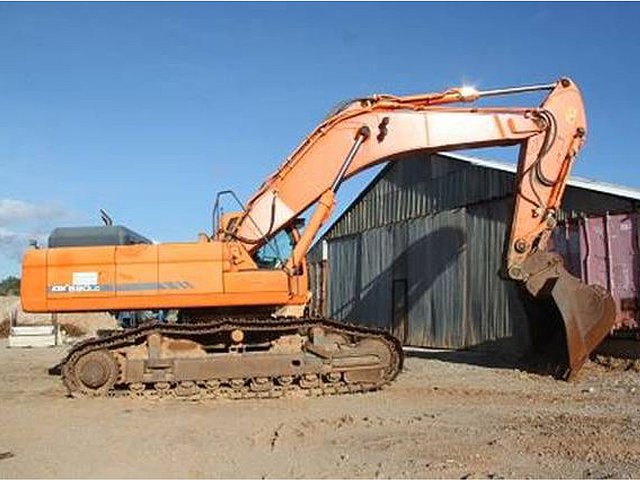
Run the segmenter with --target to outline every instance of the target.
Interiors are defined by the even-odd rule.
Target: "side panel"
[[[27,312],[34,311],[46,311],[47,307],[47,271],[46,260],[47,256],[45,250],[29,250],[23,255],[21,282],[21,297],[22,309]]]
[[[117,296],[121,296],[158,295],[158,245],[152,245],[140,244],[142,245],[122,246],[116,247],[116,288],[115,292]]]
[[[281,270],[244,270],[246,271],[224,273],[225,293],[241,293],[248,294],[262,292],[289,292],[288,274]]]
[[[222,273],[222,244],[218,242],[207,243],[163,244],[158,246],[158,287],[163,295],[202,294],[218,294],[223,292]]]
[[[47,249],[47,280],[48,300],[64,299],[72,303],[76,299],[109,297],[114,295],[115,275],[115,257],[116,247],[112,246],[102,247],[80,247]]]
[[[210,307],[223,307],[249,305],[304,305],[308,299],[306,273],[291,279],[283,270],[247,270],[223,273],[223,244],[219,242],[172,244],[95,247],[75,247],[34,250],[25,255],[23,279],[23,300],[26,310],[37,312],[55,312]]]

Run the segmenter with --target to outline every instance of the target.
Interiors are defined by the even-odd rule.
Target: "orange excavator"
[[[380,162],[401,161],[410,152],[434,152],[494,146],[520,146],[512,219],[504,256],[504,276],[518,283],[539,302],[552,300],[564,321],[565,352],[563,370],[567,377],[576,372],[610,329],[614,320],[614,304],[607,291],[584,284],[566,272],[559,256],[546,252],[547,239],[556,222],[556,217],[571,168],[586,136],[586,120],[581,94],[571,79],[563,78],[551,84],[483,91],[468,87],[411,96],[376,95],[351,101],[329,115],[292,153],[238,212],[219,214],[211,235],[201,234],[196,242],[155,244],[123,226],[56,228],[49,238],[48,248],[29,249],[23,259],[21,298],[25,312],[144,311],[178,310],[176,322],[158,319],[89,339],[73,346],[60,366],[64,383],[71,395],[168,395],[242,398],[278,396],[293,391],[315,394],[359,392],[377,389],[393,380],[402,367],[403,355],[400,343],[388,333],[304,315],[310,296],[305,257],[318,233],[334,209],[336,193],[344,180]],[[549,92],[539,108],[486,108],[464,105],[480,98],[534,91]],[[268,257],[269,249],[280,250],[290,248],[286,255]],[[302,215],[312,207],[306,227]]]

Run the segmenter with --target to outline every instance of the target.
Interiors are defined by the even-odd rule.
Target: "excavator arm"
[[[316,206],[286,265],[294,271],[300,267],[315,237],[334,209],[335,194],[343,181],[363,170],[379,163],[405,158],[408,152],[419,151],[426,153],[485,147],[519,145],[520,151],[514,193],[514,207],[503,262],[503,270],[506,277],[519,282],[534,296],[551,296],[561,313],[566,331],[568,374],[577,371],[612,326],[614,317],[613,299],[598,287],[584,285],[565,271],[559,256],[545,252],[547,240],[556,223],[556,215],[562,199],[569,173],[586,136],[586,118],[580,91],[570,79],[563,78],[552,84],[480,92],[471,88],[452,89],[441,93],[401,97],[382,95],[357,100],[330,116],[313,131],[247,203],[243,212],[226,216],[218,233],[220,239],[230,237],[241,242],[249,253],[254,252],[280,230],[286,227],[311,206]],[[483,108],[454,106],[450,104],[468,103],[487,96],[505,95],[547,89],[548,95],[538,108]]]

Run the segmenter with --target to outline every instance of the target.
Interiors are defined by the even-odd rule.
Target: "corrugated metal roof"
[[[576,187],[636,200],[640,200],[640,190],[628,187],[578,176],[571,176],[568,181],[568,185]],[[441,156],[467,162],[473,165],[514,173],[517,171],[517,166],[513,164],[457,154],[447,153],[442,153]]]
[[[397,222],[494,199],[511,198],[514,186],[514,175],[517,168],[513,165],[455,154],[417,154],[405,160],[388,164],[338,218],[322,238],[334,238]],[[640,199],[640,191],[579,178],[571,177],[558,219],[579,215],[599,213],[606,211],[618,211],[633,208]]]

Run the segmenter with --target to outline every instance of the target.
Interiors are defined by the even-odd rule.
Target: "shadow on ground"
[[[493,368],[524,371],[543,376],[552,376],[557,379],[566,379],[565,373],[566,367],[559,365],[556,361],[550,360],[548,356],[537,354],[519,357],[485,349],[481,345],[471,350],[454,350],[432,349],[417,347],[404,347],[405,356],[440,361],[450,363],[472,365],[487,368]]]
[[[490,352],[467,350],[447,350],[405,347],[405,356],[410,357],[441,361],[449,363],[464,364],[472,365],[490,368],[515,369],[520,369],[524,366],[522,360]]]

